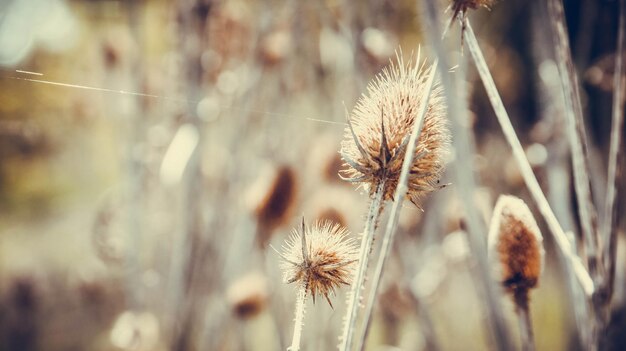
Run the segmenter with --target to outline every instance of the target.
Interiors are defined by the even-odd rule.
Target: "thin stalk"
[[[591,276],[597,285],[599,275],[598,269],[603,267],[598,266],[598,243],[597,220],[592,200],[589,177],[587,142],[584,125],[578,80],[572,60],[568,40],[562,2],[558,0],[548,0],[548,9],[554,42],[558,69],[564,96],[567,125],[567,132],[570,145],[574,178],[575,191],[578,205],[578,211],[583,235],[588,267]]]
[[[441,22],[440,13],[436,0],[417,0],[425,35],[435,50],[440,63],[439,68],[441,80],[448,108],[448,115],[451,122],[451,129],[456,155],[454,165],[455,188],[463,205],[467,224],[469,245],[477,264],[473,273],[477,279],[476,286],[484,295],[484,299],[488,324],[486,329],[491,331],[495,344],[494,348],[500,350],[507,350],[512,349],[511,341],[500,302],[502,296],[490,275],[490,268],[487,258],[487,252],[484,233],[487,232],[473,201],[476,185],[472,164],[472,160],[474,156],[474,143],[471,132],[467,126],[468,120],[465,91],[459,87],[459,74],[455,74],[454,79],[448,70],[451,66],[448,61],[449,56],[444,48],[441,38]]]
[[[302,284],[299,288],[297,298],[295,310],[294,331],[291,346],[287,349],[290,351],[300,351],[300,343],[302,331],[302,328],[304,324],[304,320],[306,300],[306,293],[307,289],[306,285]]]
[[[346,315],[344,318],[344,327],[341,342],[339,349],[343,351],[351,350],[352,346],[354,331],[357,320],[357,316],[360,303],[361,292],[364,287],[364,282],[375,231],[380,215],[383,209],[383,199],[386,180],[383,178],[378,185],[367,215],[364,232],[362,238],[360,249],[359,267],[353,284],[352,284],[348,299],[348,306]]]
[[[520,330],[520,334],[522,346],[522,351],[535,351],[535,347],[534,336],[532,328],[532,324],[530,316],[530,310],[528,306],[524,308],[518,308],[517,311],[519,323]]]
[[[470,52],[487,93],[505,137],[512,149],[514,157],[519,167],[526,185],[553,235],[557,244],[577,278],[579,283],[588,297],[594,293],[594,284],[589,274],[567,238],[548,202],[534,174],[521,144],[515,132],[489,70],[470,23],[466,19],[466,43]]]
[[[623,90],[624,86],[623,71],[623,56],[626,25],[626,5],[624,0],[620,0],[620,8],[618,30],[618,37],[614,77],[614,88],[612,110],[612,124],[608,165],[608,173],[606,199],[604,211],[604,218],[602,230],[603,234],[603,243],[606,243],[604,249],[605,265],[607,268],[608,279],[607,286],[607,299],[609,303],[612,296],[615,278],[616,258],[618,217],[616,213],[618,206],[617,196],[618,180],[617,174],[622,167],[622,161],[620,157],[620,150],[622,150],[622,133],[624,118],[624,107]]]
[[[432,91],[437,70],[438,61],[436,59],[432,66],[425,89],[425,93],[422,97],[420,108],[415,120],[413,128],[407,147],[399,180],[394,196],[395,201],[392,206],[390,216],[386,226],[381,249],[373,277],[372,285],[370,291],[365,307],[365,312],[364,319],[365,327],[360,335],[357,339],[357,350],[363,350],[368,334],[371,323],[371,316],[376,298],[386,260],[390,255],[402,204],[408,191],[408,181],[410,169],[416,153],[408,151],[414,151],[421,133],[426,113],[428,109],[428,103]]]

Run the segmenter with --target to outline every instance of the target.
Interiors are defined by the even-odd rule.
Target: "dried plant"
[[[392,199],[399,180],[403,160],[411,132],[422,103],[422,98],[425,94],[427,77],[424,73],[425,62],[419,63],[419,54],[415,62],[405,63],[399,53],[396,64],[392,61],[390,66],[382,71],[367,87],[367,93],[359,99],[348,122],[341,145],[341,154],[348,167],[343,173],[346,177],[341,177],[346,181],[362,184],[372,197],[380,183],[384,183],[384,200]],[[439,188],[438,184],[443,167],[443,160],[449,144],[449,133],[446,127],[445,113],[441,87],[436,86],[430,96],[422,132],[413,151],[414,157],[410,171],[407,198],[417,205],[419,199],[426,194]]]
[[[284,272],[284,281],[289,284],[297,283],[299,288],[296,306],[294,334],[290,350],[299,350],[301,331],[303,323],[306,296],[310,295],[315,303],[316,296],[323,295],[332,308],[332,304],[329,295],[342,285],[350,285],[353,274],[352,264],[356,262],[357,254],[356,243],[348,237],[348,230],[330,222],[319,222],[311,227],[306,227],[303,217],[300,231],[295,230],[283,246],[283,251],[278,253],[282,257],[281,266]]]
[[[461,46],[463,46],[464,38],[466,27],[465,21],[467,17],[468,11],[470,9],[474,10],[480,7],[484,7],[488,9],[495,3],[495,0],[451,0],[451,3],[446,11],[452,11],[452,16],[449,24],[447,29],[451,28],[455,20],[459,20],[461,24]]]
[[[285,224],[290,217],[294,206],[298,187],[297,186],[296,174],[293,168],[287,165],[285,165],[272,169],[258,178],[256,183],[250,189],[248,195],[248,200],[256,217],[258,225],[257,232],[257,241],[263,247],[265,247],[275,229]]]
[[[227,291],[227,299],[233,314],[238,318],[243,319],[248,319],[257,315],[267,307],[268,299],[267,282],[266,277],[259,273],[250,273],[240,278],[231,284]]]
[[[393,200],[399,182],[406,150],[412,150],[406,193],[406,197],[416,205],[421,197],[441,187],[438,183],[443,167],[443,159],[449,144],[449,135],[445,121],[445,108],[441,96],[441,88],[437,87],[431,91],[432,87],[427,84],[428,76],[424,74],[425,63],[421,63],[419,52],[416,60],[405,64],[400,54],[397,55],[397,63],[392,63],[368,85],[367,94],[362,95],[355,107],[345,132],[345,137],[341,145],[341,155],[349,168],[344,171],[346,181],[358,183],[369,192],[372,200],[366,220],[360,251],[359,266],[354,284],[348,299],[348,309],[344,322],[341,349],[346,350],[351,348],[358,308],[357,302],[360,298],[376,226],[386,200]],[[418,118],[423,127],[416,144],[409,146],[411,134]],[[423,118],[420,114],[425,100],[427,104]],[[430,97],[423,101],[425,95]]]
[[[523,340],[523,349],[528,350],[534,350],[534,343],[529,308],[529,291],[537,286],[543,267],[544,255],[543,238],[532,214],[523,200],[509,195],[501,195],[497,201],[491,222],[488,239],[489,255],[492,262],[496,278],[510,295],[516,307],[516,311],[519,315],[521,332]]]

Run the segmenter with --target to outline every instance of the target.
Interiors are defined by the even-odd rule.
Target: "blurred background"
[[[433,56],[422,34],[415,1],[178,0],[0,0],[0,350],[285,350],[292,333],[295,288],[283,283],[276,252],[303,214],[307,220],[328,219],[347,226],[354,236],[361,231],[368,197],[337,177],[342,165],[338,152],[345,125],[345,109],[350,110],[368,83],[398,52],[407,58],[418,50],[432,62]],[[446,350],[481,350],[491,347],[480,291],[471,272],[474,262],[459,224],[464,212],[452,185],[426,198],[421,210],[405,204],[393,254],[384,274],[367,350],[424,350],[438,348]],[[575,199],[570,185],[571,167],[564,127],[562,96],[553,94],[559,83],[544,1],[503,0],[469,14],[502,97],[537,175],[562,225],[578,234]],[[480,179],[474,199],[487,224],[498,194],[509,193],[526,199],[543,230],[547,252],[544,276],[530,298],[538,350],[578,350],[580,343],[568,276],[529,195],[471,63],[466,73],[471,120],[477,147],[472,164]],[[604,203],[618,12],[617,0],[564,0],[569,34],[581,84],[590,148],[594,200],[598,207]],[[345,288],[333,300],[334,310],[325,303],[309,301],[303,339],[305,350],[335,350],[345,308]],[[622,219],[615,311],[609,340],[623,340],[624,255]],[[452,61],[464,68],[467,55],[461,55],[459,26],[453,25],[444,40],[455,54]],[[517,323],[510,300],[502,299],[511,331],[516,336]]]

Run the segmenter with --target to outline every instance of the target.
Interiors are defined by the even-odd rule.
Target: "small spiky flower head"
[[[448,27],[449,28],[453,25],[454,21],[458,19],[461,23],[461,46],[463,46],[465,27],[465,20],[467,17],[467,13],[469,9],[475,10],[480,7],[484,7],[490,9],[495,2],[495,0],[451,0],[450,5],[446,11],[452,10],[452,17],[450,23]]]
[[[344,180],[355,183],[359,183],[373,195],[380,181],[385,181],[384,200],[392,199],[400,176],[403,160],[411,133],[422,103],[422,98],[426,92],[427,74],[425,74],[425,62],[420,63],[419,52],[416,60],[405,64],[399,53],[397,57],[397,63],[393,63],[379,74],[367,87],[367,93],[361,96],[348,120],[348,126],[345,131],[340,153],[348,168],[342,171]],[[449,144],[449,134],[445,118],[446,110],[440,85],[436,83],[431,93],[420,136],[414,151],[414,160],[410,170],[407,198],[415,204],[424,195],[439,188],[438,183],[443,167],[443,160]]]
[[[511,293],[517,308],[528,309],[528,291],[537,286],[542,269],[544,252],[542,235],[529,209],[522,199],[508,195],[501,195],[496,204],[491,222],[488,241],[489,253],[494,266],[494,271],[507,292]]]
[[[353,274],[352,264],[357,260],[358,249],[353,239],[347,239],[348,231],[340,226],[327,221],[317,223],[311,227],[306,227],[303,217],[300,230],[294,230],[283,247],[283,252],[279,253],[282,259],[281,266],[284,271],[284,282],[289,283],[296,282],[304,286],[307,294],[311,295],[314,303],[317,295],[323,295],[332,308],[331,302],[328,295],[343,284],[348,286],[351,282]]]

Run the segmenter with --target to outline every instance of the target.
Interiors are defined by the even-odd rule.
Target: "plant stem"
[[[291,346],[287,349],[290,351],[300,351],[300,343],[303,325],[304,325],[304,320],[306,300],[306,293],[307,289],[305,285],[301,284],[300,289],[299,287],[298,292],[295,310],[294,331]]]
[[[564,96],[567,125],[567,131],[571,152],[575,191],[578,205],[578,209],[586,253],[588,268],[592,278],[597,285],[599,276],[598,253],[598,244],[597,221],[595,210],[592,200],[588,170],[588,161],[587,143],[584,126],[577,75],[572,61],[566,29],[563,6],[561,0],[548,0],[548,9],[555,48],[558,69]]]
[[[612,110],[612,121],[608,169],[606,199],[604,211],[604,218],[602,230],[603,234],[605,265],[607,268],[608,279],[607,284],[607,303],[610,303],[614,287],[617,249],[617,233],[618,217],[616,212],[618,207],[617,195],[618,181],[617,175],[622,168],[622,157],[620,157],[620,150],[622,150],[622,133],[624,118],[624,105],[623,90],[624,86],[623,71],[623,56],[626,25],[626,5],[624,0],[620,0],[619,3],[620,8],[618,30],[618,34],[614,78],[614,86]]]
[[[507,141],[511,147],[515,158],[522,174],[524,181],[554,237],[558,247],[566,258],[585,293],[589,297],[594,293],[594,284],[589,274],[580,260],[555,216],[534,174],[521,144],[510,121],[492,77],[477,41],[470,23],[466,21],[466,43],[476,65],[477,70],[485,87],[499,123]]]
[[[473,199],[476,186],[472,162],[474,155],[474,144],[471,132],[468,127],[468,119],[465,91],[459,88],[459,74],[455,74],[455,80],[448,70],[450,66],[449,61],[449,56],[443,46],[440,27],[441,21],[436,0],[418,0],[417,2],[423,23],[422,27],[430,43],[434,48],[440,63],[439,70],[448,108],[448,115],[451,122],[451,129],[456,156],[453,165],[457,193],[463,205],[467,224],[469,245],[477,264],[473,273],[477,279],[476,287],[483,291],[488,323],[487,329],[492,333],[495,344],[494,349],[507,350],[513,348],[500,303],[501,295],[490,275],[490,268],[487,259],[487,253],[484,234],[486,230],[475,205]]]
[[[520,334],[522,346],[522,351],[534,351],[535,349],[534,337],[532,328],[532,324],[530,316],[529,306],[522,308],[517,308],[518,317],[520,330]]]
[[[339,349],[343,351],[351,350],[358,311],[360,303],[361,291],[363,291],[366,272],[371,251],[375,230],[384,205],[383,199],[386,180],[384,177],[378,184],[375,194],[370,205],[361,242],[360,250],[359,267],[353,284],[352,284],[348,299],[348,306],[344,322],[344,327],[342,335],[342,340]]]
[[[405,197],[408,191],[408,181],[410,169],[415,156],[415,149],[422,130],[430,96],[432,91],[437,70],[438,61],[436,59],[431,68],[430,73],[421,102],[420,109],[415,117],[413,129],[408,143],[399,180],[394,196],[395,201],[392,206],[390,216],[387,223],[384,235],[381,249],[373,277],[371,289],[365,307],[364,326],[363,331],[357,339],[357,350],[363,350],[371,322],[371,316],[386,261],[390,254],[402,204]]]

